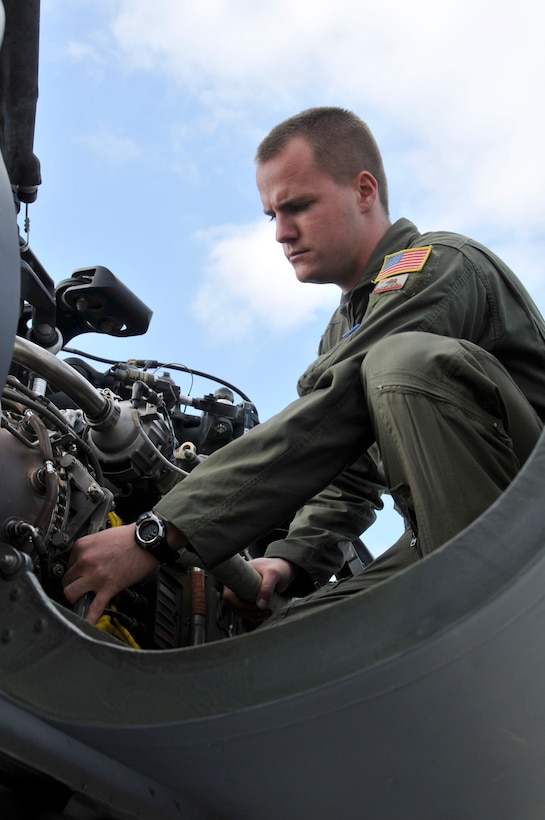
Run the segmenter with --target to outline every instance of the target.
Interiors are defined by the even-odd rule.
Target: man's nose
[[[278,214],[276,216],[276,241],[283,244],[292,240],[298,237],[298,230],[295,222],[291,216],[286,214],[282,215]]]

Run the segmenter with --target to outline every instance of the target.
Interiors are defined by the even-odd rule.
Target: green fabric
[[[353,595],[365,591],[418,562],[419,556],[413,542],[414,540],[411,532],[406,531],[392,547],[372,562],[365,570],[354,576],[326,584],[305,597],[292,599],[283,607],[276,609],[272,615],[259,627],[262,629],[276,625],[286,620],[306,615],[329,604],[336,603],[346,599]]]
[[[212,567],[297,514],[285,541],[274,543],[266,554],[283,556],[305,570],[316,584],[323,584],[343,555],[337,544],[341,537],[349,540],[373,520],[383,478],[366,452],[376,442],[360,370],[369,350],[381,340],[400,332],[415,331],[468,340],[490,353],[501,362],[542,419],[545,415],[545,326],[539,312],[514,274],[494,254],[466,237],[445,233],[419,234],[415,226],[404,218],[393,225],[377,246],[357,288],[341,302],[322,338],[319,357],[299,379],[300,398],[279,414],[211,456],[159,502],[155,510],[183,532],[206,565]],[[400,289],[373,294],[375,280],[387,254],[431,244],[434,248],[422,271],[409,273],[406,284]],[[361,326],[343,339],[343,334],[359,322]]]
[[[446,542],[471,523],[498,498],[514,478],[536,444],[542,429],[542,421],[496,357],[471,342],[418,332],[408,332],[383,339],[375,345],[363,364],[362,374],[372,426],[376,433],[385,471],[392,494],[417,534],[419,555],[426,555]]]

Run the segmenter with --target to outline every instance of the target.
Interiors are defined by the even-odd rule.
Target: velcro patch
[[[405,284],[409,276],[409,272],[404,274],[392,275],[384,279],[378,283],[372,292],[374,294],[401,289]]]
[[[432,245],[422,247],[405,249],[389,255],[385,256],[382,267],[377,276],[372,282],[375,284],[386,278],[402,273],[418,272],[422,270],[432,250]]]

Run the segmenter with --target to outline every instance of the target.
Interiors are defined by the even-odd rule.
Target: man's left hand
[[[226,587],[224,591],[224,599],[231,605],[239,609],[244,616],[253,621],[261,621],[270,614],[269,607],[273,592],[281,593],[285,591],[293,579],[296,569],[293,564],[281,558],[272,558],[263,557],[254,559],[249,562],[262,577],[261,585],[257,595],[255,604],[241,601],[232,590]]]

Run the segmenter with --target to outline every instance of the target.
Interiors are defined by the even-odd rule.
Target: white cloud
[[[93,134],[88,134],[77,139],[79,143],[86,146],[94,155],[102,159],[113,163],[138,160],[142,158],[143,154],[142,150],[134,140],[128,137],[118,135],[107,129],[104,128]]]
[[[417,0],[410,4],[398,0],[372,5],[355,0],[337,0],[336,4],[318,0],[274,0],[266,5],[244,0],[212,0],[181,3],[177,0],[119,0],[111,28],[125,60],[139,68],[159,67],[196,89],[237,90],[254,98],[256,88],[285,97],[310,85],[325,92],[344,88],[393,114],[409,115],[414,125],[449,123],[463,133],[473,117],[482,118],[483,110],[492,121],[504,118],[507,100],[519,106],[532,102],[532,74],[536,83],[544,63],[539,26],[529,26],[535,7],[525,0],[507,13],[489,0],[459,0],[455,6],[442,8],[440,16],[433,0]],[[469,116],[460,122],[454,114],[462,105]],[[435,95],[436,109],[430,109],[431,95]],[[274,104],[274,97],[265,96],[267,104]],[[526,73],[527,83],[517,82]]]
[[[545,62],[539,26],[531,25],[536,6],[525,0],[506,11],[490,0],[462,0],[438,13],[435,1],[367,3],[345,0],[334,2],[279,0],[262,5],[248,0],[212,0],[181,3],[177,0],[119,0],[112,29],[122,61],[133,68],[161,70],[198,97],[212,118],[240,109],[249,119],[265,112],[275,122],[275,111],[297,110],[301,105],[337,102],[355,108],[363,117],[381,123],[382,142],[390,143],[393,168],[410,184],[416,176],[421,195],[429,198],[430,208],[446,218],[463,208],[480,222],[522,223],[529,218],[535,226],[541,219],[545,173],[540,144],[544,116],[539,105]]]
[[[330,313],[339,301],[340,292],[335,286],[302,284],[298,282],[291,267],[285,258],[280,245],[274,241],[274,227],[261,221],[244,225],[226,226],[200,234],[201,239],[209,245],[204,271],[204,278],[192,306],[192,312],[196,319],[207,327],[207,340],[211,344],[242,338],[261,338],[270,334],[285,334],[312,321],[320,309]]]
[[[110,18],[111,48],[123,70],[156,71],[192,101],[193,119],[184,123],[176,144],[182,166],[193,180],[199,175],[188,153],[201,137],[212,140],[218,122],[238,136],[255,134],[255,144],[269,126],[290,113],[313,104],[337,104],[349,106],[371,123],[385,155],[394,206],[392,216],[408,215],[423,229],[439,228],[463,231],[505,253],[515,263],[516,272],[536,289],[545,279],[545,273],[530,261],[543,257],[542,216],[545,206],[545,164],[542,160],[541,139],[545,116],[539,104],[545,59],[533,0],[523,0],[508,9],[491,0],[461,0],[438,11],[435,0],[386,0],[381,5],[352,0],[273,0],[265,5],[248,0],[119,0],[101,4]],[[272,329],[290,321],[290,308],[281,307],[281,316],[263,315],[262,305],[276,300],[269,283],[282,281],[276,271],[260,277],[243,255],[249,241],[259,243],[259,232],[244,226],[212,238],[205,288],[201,296],[220,302],[223,315],[236,316],[239,328],[252,324],[250,309]],[[254,259],[259,260],[259,270],[268,270],[277,251],[269,243],[256,245]],[[286,276],[294,301],[301,292],[289,271]],[[309,305],[308,288],[303,288],[302,304]],[[116,154],[116,140],[111,141],[110,157]],[[228,296],[237,299],[237,306],[229,307]],[[119,141],[120,154],[131,157]],[[191,146],[186,145],[186,134],[192,134]],[[90,43],[98,35],[89,31]]]
[[[74,40],[70,40],[65,47],[65,53],[69,58],[75,62],[95,63],[98,64],[103,65],[105,61],[105,58],[96,47],[89,43]]]

